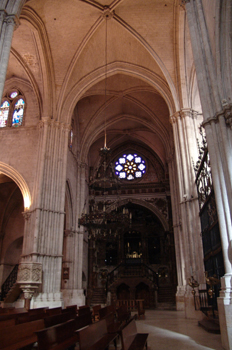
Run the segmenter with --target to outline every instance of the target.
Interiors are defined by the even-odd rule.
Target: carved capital
[[[5,19],[7,15],[6,11],[5,10],[1,10],[0,13],[0,22],[3,22]]]
[[[29,219],[31,216],[31,212],[29,211],[24,211],[26,212],[22,212],[22,214],[25,220],[29,220]]]
[[[4,21],[7,25],[8,27],[8,25],[16,27],[14,28],[17,29],[20,23],[19,24],[19,20],[17,16],[15,15],[7,15],[6,17],[5,15]]]
[[[29,284],[27,285],[20,285],[20,287],[23,291],[24,295],[24,298],[27,299],[31,300],[35,292],[38,287],[39,286],[34,286]]]

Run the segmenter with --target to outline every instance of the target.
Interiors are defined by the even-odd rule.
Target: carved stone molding
[[[230,127],[231,130],[232,128],[232,104],[227,103],[227,101],[225,100],[222,101],[223,109],[219,112],[218,112],[213,116],[204,121],[203,120],[202,126],[205,127],[206,125],[210,125],[213,121],[213,123],[218,123],[219,118],[223,116],[228,127]]]
[[[30,285],[35,287],[36,286],[40,285],[42,282],[42,265],[41,263],[29,262],[22,262],[24,263],[20,263],[18,271],[17,283],[21,285]]]
[[[4,22],[8,25],[6,26],[11,25],[15,27],[14,29],[17,29],[18,28],[20,23],[19,24],[19,20],[17,16],[15,15],[7,15],[6,17],[5,15]]]
[[[181,119],[185,118],[186,117],[191,117],[193,119],[197,118],[197,116],[201,114],[198,112],[189,108],[184,108],[179,111],[175,112],[169,119],[171,124],[175,124],[177,122],[178,118]]]
[[[31,212],[29,211],[24,211],[26,212],[22,212],[22,214],[25,220],[29,220],[29,219],[31,216]]]

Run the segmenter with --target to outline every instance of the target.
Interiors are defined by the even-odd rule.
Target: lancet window
[[[25,101],[23,96],[19,90],[15,89],[5,95],[5,96],[0,107],[0,126],[1,128],[9,126],[14,127],[18,127],[22,125],[23,125],[23,121],[25,106]]]

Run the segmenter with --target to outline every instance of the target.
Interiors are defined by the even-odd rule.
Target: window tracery
[[[3,101],[0,107],[0,128],[10,126],[14,127],[18,127],[22,125],[23,124],[23,120],[25,107],[25,101],[22,95],[19,90],[14,89],[7,93],[3,99]]]
[[[128,153],[130,154],[125,154],[121,157],[115,162],[115,174],[121,179],[130,180],[128,181],[140,178],[145,174],[146,170],[146,166],[145,159],[144,161],[140,155],[134,154]]]

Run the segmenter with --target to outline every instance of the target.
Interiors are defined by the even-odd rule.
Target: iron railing
[[[3,284],[1,288],[0,299],[2,302],[14,284],[16,283],[17,279],[18,268],[19,264],[15,265],[13,269]]]

